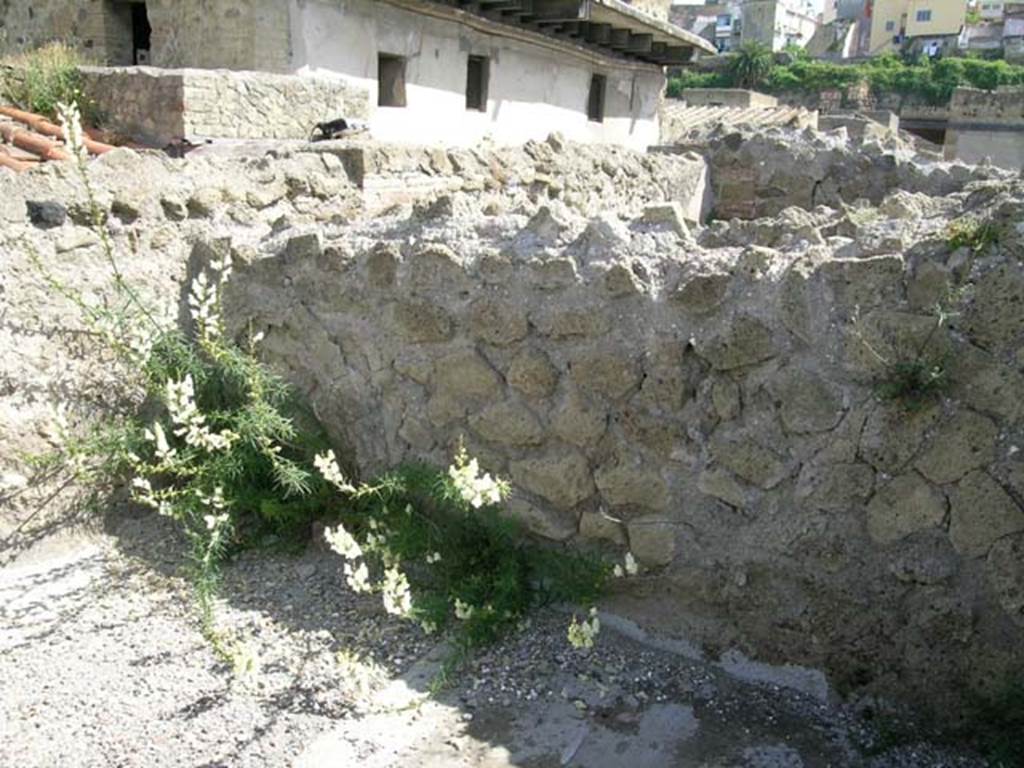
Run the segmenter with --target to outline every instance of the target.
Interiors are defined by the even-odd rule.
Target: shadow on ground
[[[26,765],[184,765],[207,766],[292,765],[305,767],[386,766],[641,768],[714,766],[746,768],[884,765],[982,765],[968,758],[916,744],[910,763],[897,751],[873,758],[862,747],[871,737],[849,711],[788,689],[740,682],[713,665],[674,654],[606,628],[591,652],[573,651],[565,640],[567,616],[555,610],[540,611],[523,630],[472,658],[446,691],[428,695],[445,651],[435,639],[385,614],[377,598],[352,594],[343,583],[340,557],[312,547],[298,557],[255,551],[244,553],[226,567],[217,630],[232,659],[218,658],[199,631],[187,583],[181,578],[186,549],[172,522],[155,515],[121,511],[107,515],[101,535],[0,570],[0,673],[17,694],[3,705],[12,736],[0,750],[0,763]]]

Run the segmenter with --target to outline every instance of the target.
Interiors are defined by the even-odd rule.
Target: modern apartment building
[[[871,28],[868,54],[873,55],[912,48],[933,56],[956,49],[958,37],[965,22],[967,6],[966,0],[874,0],[871,9]]]

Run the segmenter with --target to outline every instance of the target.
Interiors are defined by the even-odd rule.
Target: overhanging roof
[[[717,54],[714,45],[697,35],[651,16],[620,0],[433,0],[439,4],[460,9],[490,20],[562,39],[573,44],[595,49],[607,55],[665,66],[686,64],[691,61],[696,50]]]

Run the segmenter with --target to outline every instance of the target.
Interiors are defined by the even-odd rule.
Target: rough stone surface
[[[663,511],[671,503],[667,487],[659,474],[643,467],[623,462],[611,468],[599,468],[595,474],[595,481],[604,499],[613,506],[632,505]]]
[[[969,411],[959,413],[938,429],[929,446],[915,462],[915,468],[931,481],[938,484],[954,482],[972,470],[992,464],[996,457],[995,443],[999,430],[990,419]]]
[[[712,444],[712,452],[716,461],[739,477],[760,488],[769,489],[777,485],[787,475],[787,466],[783,458],[772,449],[754,442],[747,437],[739,436],[735,438],[718,438]]]
[[[548,357],[543,351],[535,349],[526,349],[519,353],[510,364],[507,374],[507,380],[511,386],[526,395],[535,398],[542,398],[551,395],[557,386],[559,375]]]
[[[963,478],[950,493],[951,519],[949,532],[951,541],[958,552],[965,557],[978,557],[986,555],[993,544],[1003,537],[1024,531],[1024,513],[1018,505],[995,480],[983,471],[974,471]]]
[[[540,445],[544,439],[544,430],[538,418],[525,406],[515,402],[507,401],[492,406],[469,418],[469,425],[475,432],[488,441],[513,446]]]
[[[1017,625],[1024,626],[1024,532],[999,539],[990,549],[987,560],[987,573],[1002,607]]]
[[[740,645],[761,659],[823,667],[844,693],[941,700],[947,712],[972,681],[1024,660],[1012,542],[1024,530],[1014,458],[1022,445],[1021,311],[1014,287],[1023,183],[996,170],[934,163],[927,168],[901,151],[854,150],[833,136],[773,134],[738,142],[712,137],[705,148],[727,211],[746,198],[746,217],[692,225],[689,239],[643,210],[674,199],[672,189],[693,159],[555,142],[459,151],[338,142],[197,150],[182,161],[120,149],[89,163],[94,185],[128,274],[144,294],[178,307],[185,280],[214,255],[230,254],[235,270],[223,296],[228,335],[263,332],[259,353],[309,399],[336,446],[367,477],[405,461],[446,462],[461,436],[489,471],[508,477],[516,491],[515,515],[536,533],[570,544],[584,538],[619,562],[627,545],[660,571],[620,587],[639,617],[710,647]],[[81,188],[68,166],[48,164],[22,176],[0,171],[0,295],[5,303],[0,339],[0,478],[15,486],[32,473],[18,457],[53,445],[52,408],[60,400],[78,415],[114,403],[122,385],[93,354],[72,309],[38,277],[21,244],[27,240],[63,276],[97,297],[106,278],[104,258],[86,232]],[[902,361],[925,343],[948,367],[949,387],[921,404],[880,399],[881,356]],[[968,260],[946,247],[947,223],[969,213],[1005,223],[1002,242]],[[921,304],[930,288],[913,280],[946,270],[983,288],[963,293],[961,311],[942,328]],[[686,302],[678,294],[698,276],[712,278]],[[12,500],[19,511],[47,497],[25,491]],[[54,328],[66,329],[83,344],[67,352]],[[915,195],[877,208],[898,186]],[[0,511],[1,535],[18,530]],[[742,169],[753,181],[728,186]]]
[[[916,474],[910,473],[895,478],[878,490],[867,505],[867,521],[868,531],[873,540],[881,544],[890,544],[918,531],[941,526],[946,514],[946,501],[943,495]]]
[[[676,543],[677,527],[658,516],[647,516],[633,519],[628,524],[628,532],[630,548],[641,565],[655,567],[667,565],[673,560],[676,552]]]
[[[727,331],[710,339],[698,348],[703,357],[717,370],[727,370],[755,364],[773,357],[776,353],[770,330],[760,320],[747,316],[740,316],[733,320]]]
[[[551,503],[555,508],[568,509],[585,500],[593,494],[594,488],[591,472],[585,458],[577,453],[565,451],[545,457],[514,462],[510,466],[511,477],[519,486]]]

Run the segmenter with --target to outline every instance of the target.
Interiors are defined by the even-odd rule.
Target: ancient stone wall
[[[888,194],[897,189],[941,194],[958,190],[980,171],[963,164],[936,165],[919,156],[914,148],[896,137],[861,135],[853,141],[845,126],[831,132],[800,131],[778,128],[758,132],[747,129],[735,130],[720,127],[698,139],[693,144],[661,149],[665,151],[703,151],[710,165],[714,202],[713,217],[723,219],[735,217],[749,219],[777,214],[789,206],[812,208],[818,205],[837,207],[862,199],[876,205]]]
[[[289,3],[271,0],[146,0],[147,15],[152,29],[150,61],[153,66],[254,69],[276,72],[287,71],[290,53]],[[17,0],[0,4],[0,53],[29,50],[56,38],[77,46],[93,63],[103,65],[131,65],[133,61],[130,3],[111,0]]]
[[[946,157],[976,163],[985,159],[998,166],[1018,170],[1024,168],[1024,87],[1001,87],[994,91],[969,88],[956,88],[950,102],[944,150]]]
[[[307,139],[316,124],[341,117],[365,119],[368,115],[367,92],[339,78],[196,69],[169,70],[145,67],[98,68],[88,67],[83,69],[87,89],[96,106],[105,128],[160,146],[184,138],[197,143],[208,138],[252,138]]]
[[[461,437],[487,468],[511,479],[515,490],[509,512],[542,537],[634,552],[651,575],[619,600],[632,611],[716,649],[737,645],[757,657],[825,666],[840,689],[890,693],[928,690],[934,702],[1019,664],[1024,630],[1024,466],[1018,458],[1024,385],[1018,362],[1023,336],[1017,300],[1024,290],[1024,271],[1010,249],[1020,248],[1023,202],[990,185],[982,195],[1007,231],[1006,247],[972,266],[973,298],[954,328],[940,327],[930,308],[969,266],[946,244],[944,225],[959,203],[901,191],[887,195],[873,212],[789,209],[777,219],[715,224],[693,237],[671,206],[654,205],[638,216],[581,216],[555,204],[510,215],[477,213],[454,196],[414,214],[348,229],[341,238],[310,232],[283,239],[240,270],[229,297],[236,324],[265,332],[264,351],[311,395],[316,409],[361,466],[371,471],[409,460],[445,461]],[[949,367],[950,389],[916,406],[879,397],[887,361],[905,361],[923,350]]]
[[[516,487],[508,512],[548,540],[638,556],[646,572],[616,588],[612,601],[641,620],[695,640],[711,656],[735,647],[756,658],[821,666],[843,693],[896,695],[938,704],[949,717],[966,688],[991,684],[1024,660],[1024,510],[1022,331],[1024,187],[1006,173],[938,164],[922,168],[897,156],[863,164],[865,201],[847,203],[843,195],[766,217],[698,224],[673,203],[673,187],[704,172],[697,160],[573,146],[555,139],[514,150],[439,151],[333,144],[249,158],[194,157],[183,163],[117,151],[93,164],[119,248],[139,242],[133,270],[158,291],[214,253],[231,253],[236,268],[226,299],[231,330],[263,331],[262,354],[306,395],[338,444],[366,474],[412,459],[446,462],[458,440]],[[51,328],[68,313],[27,264],[22,237],[65,275],[92,282],[103,264],[81,216],[81,192],[65,168],[50,166],[23,177],[0,173],[0,216],[11,269],[4,272],[3,379],[14,384],[0,392],[0,455],[9,463],[19,447],[39,441],[54,399],[80,396]],[[939,396],[913,404],[881,396],[892,365],[924,354],[944,367],[949,383]],[[449,190],[365,216],[370,187],[389,176],[436,179]],[[979,254],[949,245],[946,225],[966,212],[992,220],[1001,232],[998,246]],[[957,314],[939,324],[933,309],[956,287]],[[792,151],[815,144],[795,136]]]

